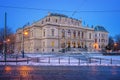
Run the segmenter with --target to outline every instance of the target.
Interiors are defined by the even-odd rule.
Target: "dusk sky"
[[[99,25],[103,26],[108,30],[109,34],[109,35],[113,36],[117,34],[120,34],[119,28],[120,18],[120,0],[0,0],[0,27],[4,27],[4,13],[7,12],[7,26],[8,26],[13,29],[14,33],[15,32],[17,28],[21,27],[29,22],[29,23],[33,24],[32,23],[39,20],[48,14],[48,12],[57,13],[65,14],[66,15],[70,17],[72,17],[78,19],[82,19],[84,25],[94,26]]]

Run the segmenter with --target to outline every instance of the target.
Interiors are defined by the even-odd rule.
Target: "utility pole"
[[[4,30],[4,38],[3,45],[3,49],[4,59],[6,63],[6,34],[7,22],[7,13],[5,11],[5,17]]]

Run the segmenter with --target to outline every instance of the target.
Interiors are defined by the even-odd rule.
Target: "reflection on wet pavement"
[[[99,80],[97,79],[102,80],[119,80],[120,78],[120,67],[112,66],[0,66],[0,80]]]

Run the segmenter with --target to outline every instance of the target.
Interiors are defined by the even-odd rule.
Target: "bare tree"
[[[6,32],[6,40],[5,41],[9,40],[8,41],[10,46],[11,45],[11,41],[13,45],[13,41],[16,39],[12,37],[14,36],[11,36],[15,34],[13,33],[12,29],[7,27]],[[4,36],[4,28],[0,28],[0,50],[1,52],[3,48]]]
[[[119,34],[115,36],[115,40],[116,42],[114,46],[115,48],[115,50],[120,50],[120,34]]]
[[[113,50],[114,48],[114,38],[110,36],[109,39],[108,45],[106,47],[107,50]]]

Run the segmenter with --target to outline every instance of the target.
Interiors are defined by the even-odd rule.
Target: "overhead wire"
[[[6,6],[0,5],[1,8],[10,8],[23,9],[31,10],[35,10],[48,11],[52,11],[65,12],[72,12],[72,13],[76,11],[72,10],[60,10],[54,9],[50,9],[36,8],[28,7],[24,7],[10,6]],[[78,13],[83,12],[120,12],[120,10],[77,10],[76,12]]]

